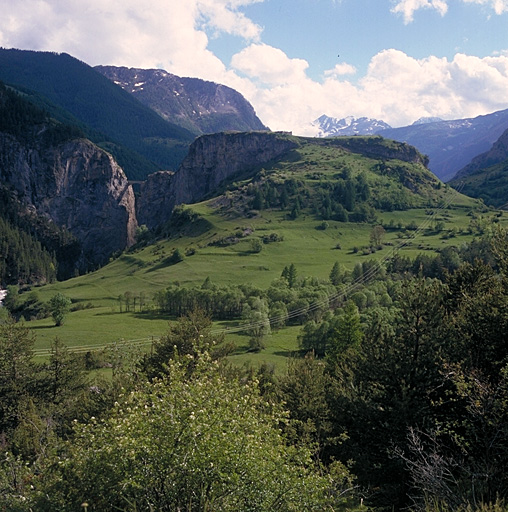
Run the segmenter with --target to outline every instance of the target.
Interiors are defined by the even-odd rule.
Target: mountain
[[[299,145],[295,140],[276,133],[266,132],[251,132],[247,133],[219,133],[199,137],[191,146],[188,154],[176,173],[161,172],[150,175],[142,186],[137,206],[139,224],[144,224],[152,229],[169,220],[175,205],[193,203],[201,200],[211,194],[218,192],[222,184],[235,176],[241,175],[249,171],[259,170],[261,166],[280,157]]]
[[[93,268],[106,262],[112,253],[124,249],[133,243],[137,225],[135,216],[134,193],[123,171],[110,154],[101,149],[78,133],[75,127],[63,125],[52,119],[47,114],[16,93],[0,84],[0,182],[4,201],[9,201],[8,220],[18,226],[40,223],[40,217],[50,220],[57,227],[64,228],[80,242],[77,257],[81,260],[75,264],[80,270]],[[62,260],[71,259],[67,252],[62,255]],[[13,219],[12,212],[14,208],[20,212]],[[56,252],[55,247],[47,248]]]
[[[229,210],[238,210],[240,216],[248,216],[253,204],[255,209],[272,208],[293,210],[297,205],[311,210],[324,219],[363,221],[373,218],[375,209],[388,210],[402,210],[422,204],[432,204],[439,194],[440,183],[426,167],[426,158],[408,144],[387,140],[379,136],[357,136],[328,139],[298,137],[285,133],[250,132],[246,133],[221,133],[201,136],[193,143],[185,160],[176,173],[162,172],[150,175],[142,187],[137,206],[139,223],[155,229],[170,219],[175,205],[193,203],[223,194],[226,187],[229,191],[219,201],[229,205]]]
[[[109,66],[95,66],[96,70],[131,94],[142,103],[152,109],[167,121],[187,129],[197,135],[226,131],[241,131],[268,130],[257,117],[253,108],[240,93],[229,87],[196,78],[183,78],[159,69],[143,69]]]
[[[389,125],[382,121],[365,117],[357,118],[350,116],[340,119],[323,115],[313,122],[313,125],[319,128],[318,137],[330,137],[356,135],[371,135],[381,130],[391,128]]]
[[[507,206],[508,202],[508,128],[493,145],[490,150],[476,157],[465,167],[459,171],[453,179],[449,182],[451,186],[470,196],[483,199],[485,203],[496,207]]]
[[[19,89],[42,107],[50,111],[52,116],[64,122],[79,123],[87,137],[114,155],[125,169],[130,179],[143,179],[149,173],[161,169],[176,169],[187,152],[195,134],[163,119],[151,109],[139,102],[136,98],[119,87],[88,65],[66,54],[26,51],[11,49],[0,49],[0,80]]]
[[[508,127],[508,109],[479,117],[447,121],[441,121],[415,124],[405,127],[387,129],[377,132],[384,137],[406,142],[414,146],[429,157],[429,169],[444,182],[453,178],[457,172],[465,166],[476,156],[488,150]]]
[[[443,121],[444,120],[438,117],[421,117],[413,123],[412,124],[413,126],[430,123],[439,122]]]

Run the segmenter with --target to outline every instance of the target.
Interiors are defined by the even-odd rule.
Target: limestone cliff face
[[[45,215],[57,224],[65,227],[81,241],[85,260],[93,265],[105,262],[111,253],[129,246],[133,244],[137,224],[135,214],[135,203],[134,194],[123,171],[109,154],[103,151],[86,139],[76,139],[54,146],[45,146],[35,141],[29,144],[20,142],[10,134],[0,133],[0,179],[17,190],[20,200],[36,208],[37,212]]]
[[[226,180],[237,174],[254,170],[298,146],[295,141],[276,133],[260,132],[249,132],[247,133],[221,133],[201,136],[191,145],[189,152],[176,173],[156,173],[150,176],[142,188],[137,210],[139,223],[152,228],[168,220],[175,205],[200,201],[217,188]]]

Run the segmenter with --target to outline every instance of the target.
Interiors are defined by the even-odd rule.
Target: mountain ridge
[[[508,109],[477,117],[454,120],[433,122],[383,130],[377,133],[385,137],[406,142],[416,147],[421,152],[429,156],[429,169],[443,181],[450,181],[458,171],[468,164],[473,158],[489,149],[492,145],[508,127]]]
[[[355,118],[354,116],[348,116],[344,118],[334,118],[323,114],[311,124],[319,129],[317,137],[328,137],[356,135],[371,135],[382,129],[391,128],[388,124],[383,121],[366,117]]]
[[[16,88],[24,88],[37,93],[45,98],[51,103],[70,113],[84,125],[86,134],[95,143],[112,153],[126,169],[130,177],[139,179],[158,169],[166,169],[177,168],[187,151],[188,146],[195,137],[192,133],[165,120],[87,64],[65,53],[40,52],[10,49],[0,49],[0,80]],[[126,148],[141,157],[131,163],[125,152]],[[58,116],[61,112],[54,111],[52,115]]]
[[[237,91],[224,85],[196,78],[180,77],[160,69],[148,69],[107,66],[100,65],[93,68],[137,98],[140,102],[154,110],[164,119],[187,129],[197,135],[225,131],[251,131],[268,130],[259,119],[250,103]]]
[[[453,179],[449,182],[451,186],[462,191],[470,196],[483,199],[486,204],[496,207],[506,208],[508,205],[508,128],[487,152],[477,156],[466,166],[457,173]]]

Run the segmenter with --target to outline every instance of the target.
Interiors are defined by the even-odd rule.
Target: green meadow
[[[72,300],[74,311],[69,313],[63,326],[55,327],[51,318],[27,321],[37,335],[36,354],[44,358],[56,335],[75,351],[101,350],[121,340],[142,350],[149,350],[152,339],[163,334],[171,318],[160,315],[151,301],[155,293],[175,284],[185,287],[198,287],[208,278],[218,286],[248,284],[265,289],[280,276],[285,266],[295,264],[299,277],[310,277],[326,281],[334,264],[338,261],[347,271],[367,260],[376,260],[380,265],[397,254],[413,258],[422,253],[435,254],[451,244],[457,247],[467,243],[494,223],[506,223],[503,215],[439,182],[422,164],[392,159],[376,159],[350,151],[344,144],[367,150],[388,151],[395,143],[374,136],[320,141],[301,139],[299,148],[261,169],[252,170],[225,184],[216,197],[184,207],[183,222],[170,221],[147,246],[140,242],[97,271],[66,281],[33,288],[41,301],[47,301],[59,291]],[[236,345],[237,349],[231,359],[239,364],[268,362],[280,366],[285,364],[287,356],[298,350],[297,337],[301,326],[287,327],[271,334],[265,341],[265,349],[258,353],[248,352],[248,335],[229,332],[238,325],[238,321],[216,323],[214,329]],[[361,201],[371,209],[368,222],[335,221],[336,211],[325,221],[322,212],[327,200],[336,201],[337,187],[345,189],[354,181],[358,195],[365,186],[369,192]],[[384,226],[382,242],[373,246],[371,235],[375,225]],[[127,312],[123,299],[126,293],[137,301]],[[256,195],[265,195],[262,207],[255,209]],[[285,207],[278,204],[289,190],[290,200]],[[291,208],[301,201],[301,211],[293,215]]]
[[[250,219],[230,219],[217,213],[206,203],[192,206],[210,225],[209,231],[193,236],[180,236],[143,248],[128,251],[95,272],[66,281],[35,288],[41,300],[46,301],[59,291],[74,301],[72,306],[87,307],[69,313],[63,326],[55,327],[51,318],[27,322],[36,334],[36,354],[45,356],[56,335],[72,349],[82,351],[103,349],[111,344],[122,340],[148,350],[152,339],[163,334],[171,318],[159,314],[153,307],[151,300],[155,292],[175,283],[185,286],[200,286],[207,277],[216,285],[248,283],[263,289],[280,276],[284,266],[294,263],[299,275],[326,280],[334,263],[338,262],[351,271],[356,264],[372,258],[381,263],[398,254],[414,257],[423,252],[432,254],[449,245],[459,246],[472,240],[475,234],[469,232],[472,206],[454,205],[442,210],[417,209],[379,214],[378,221],[384,224],[416,225],[417,229],[386,229],[382,249],[371,253],[368,247],[373,225],[329,221],[327,229],[318,229],[321,222],[309,214],[295,220],[288,220],[282,212],[265,211]],[[266,349],[258,353],[248,352],[248,335],[228,334],[228,328],[236,326],[235,322],[220,322],[213,328],[218,333],[224,333],[227,340],[234,342],[238,349],[231,360],[240,363],[284,365],[287,356],[299,349],[296,339],[301,326],[288,327],[273,333],[265,341]],[[126,312],[119,298],[126,292],[145,296],[145,304],[140,312],[139,302],[135,311]],[[233,245],[222,247],[209,244],[215,239],[230,235],[242,229],[250,233]],[[283,241],[264,244],[258,254],[251,251],[252,240],[275,232]],[[505,220],[494,212],[483,214],[479,217],[484,224]],[[167,258],[176,249],[187,255],[178,263],[168,263]],[[440,232],[433,231],[437,222],[442,223]]]

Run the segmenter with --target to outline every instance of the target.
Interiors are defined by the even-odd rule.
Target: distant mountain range
[[[429,156],[429,168],[443,181],[450,181],[459,170],[466,166],[476,156],[490,149],[492,145],[508,127],[508,109],[477,117],[447,121],[441,121],[384,130],[380,134],[384,137],[406,142],[417,147],[419,151]]]
[[[314,122],[321,128],[320,136],[328,137],[346,134],[343,130],[351,128],[352,132],[347,134],[368,134],[377,133],[386,138],[408,143],[414,146],[422,153],[429,157],[429,169],[443,181],[449,181],[476,156],[490,149],[492,145],[508,127],[508,109],[477,117],[449,121],[437,120],[433,118],[423,118],[408,127],[392,128],[382,121],[365,118],[355,119],[350,117],[342,119],[336,119],[322,116]],[[373,126],[381,124],[385,127],[373,132]]]
[[[142,180],[149,174],[161,169],[174,170],[178,168],[195,136],[215,128],[223,130],[251,130],[266,129],[256,116],[250,104],[238,93],[229,88],[196,79],[183,79],[161,72],[143,72],[147,92],[140,97],[148,106],[137,99],[140,94],[131,94],[132,90],[139,92],[142,88],[134,82],[128,92],[114,83],[97,70],[67,54],[28,51],[0,48],[0,80],[22,93],[32,102],[48,111],[54,119],[67,124],[78,126],[90,140],[113,155],[123,168],[130,179]],[[123,70],[124,86],[130,70]],[[175,84],[176,89],[170,92],[170,81]],[[167,109],[162,106],[165,100],[168,104]],[[155,86],[155,80],[160,80],[159,86]]]
[[[239,131],[268,130],[257,117],[253,108],[240,93],[229,87],[219,84],[195,78],[183,78],[159,69],[143,69],[109,66],[96,66],[95,69],[128,92],[141,102],[156,112],[164,119],[187,129],[197,135],[227,131]]]
[[[477,156],[467,166],[460,170],[452,181],[450,181],[450,185],[464,193],[471,196],[483,199],[485,203],[493,206],[506,208],[508,205],[508,130],[506,130],[487,152]]]
[[[363,135],[373,135],[381,130],[391,128],[387,123],[378,120],[365,117],[356,118],[352,116],[340,119],[323,115],[313,122],[313,125],[319,129],[317,137],[331,137],[340,136]]]

